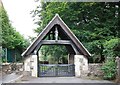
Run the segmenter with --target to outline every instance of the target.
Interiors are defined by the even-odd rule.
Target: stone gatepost
[[[37,59],[37,55],[30,55],[25,59],[24,64],[24,71],[30,72],[31,74],[31,76],[38,77],[38,71],[37,73],[38,69],[38,64]]]
[[[75,55],[74,57],[75,71],[75,75],[76,77],[80,77],[88,73],[88,59],[83,55]]]

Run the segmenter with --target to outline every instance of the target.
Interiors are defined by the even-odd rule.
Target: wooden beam
[[[70,40],[58,40],[57,42],[56,40],[43,40],[38,44],[38,46],[33,50],[38,51],[41,48],[42,45],[64,45],[67,46],[67,49],[69,51],[69,53],[73,53],[74,54],[75,53],[75,54],[80,54],[77,49]],[[71,46],[70,48],[69,46]],[[68,48],[69,47],[69,48]],[[73,51],[73,52],[72,52]]]
[[[22,56],[27,55],[29,55],[39,43],[45,36],[43,35],[45,35],[50,31],[50,27],[51,29],[56,23],[56,18],[54,17],[45,28],[39,35],[33,42],[27,49],[23,54]]]
[[[58,41],[54,40],[43,40],[42,39],[41,44],[46,45],[55,45],[59,44],[60,45],[67,45],[68,44],[69,45],[73,43],[69,40],[56,40]]]
[[[54,30],[55,31],[54,27],[57,25],[58,28],[58,24],[60,28],[61,27],[60,29],[57,29],[59,33],[59,37],[63,40],[68,40],[68,39],[72,41],[70,42],[61,41],[57,40],[59,38],[57,37],[58,35],[56,30],[56,34],[56,41],[46,42],[42,43],[47,45],[51,44],[49,45],[53,44],[54,45],[58,44],[62,45],[66,45],[67,44],[72,46],[70,47],[74,47],[73,48],[76,52],[77,53],[82,53],[83,55],[90,56],[90,54],[87,50],[83,45],[72,32],[69,28],[57,14],[49,23],[39,35],[33,42],[26,50],[23,54],[22,52],[22,56],[28,55],[33,52],[33,51],[38,49],[43,44],[41,43],[44,38],[46,37],[49,32]],[[54,35],[55,37],[55,32]]]
[[[56,19],[59,19],[57,20],[56,20],[59,25],[60,25],[62,29],[65,28],[67,29],[64,29],[64,31],[70,38],[74,43],[80,50],[83,54],[87,56],[91,56],[91,55],[88,51],[83,45],[72,32],[69,28],[63,21],[60,17]]]

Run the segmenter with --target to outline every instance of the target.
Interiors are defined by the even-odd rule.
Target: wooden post
[[[68,64],[74,64],[74,54],[68,54]]]
[[[54,37],[55,34],[53,29],[52,34],[52,40],[55,40],[55,35]]]
[[[37,77],[41,76],[40,75],[40,70],[39,59],[39,51],[37,51],[37,69],[38,73],[37,71]]]
[[[120,58],[118,57],[116,57],[117,67],[117,78],[116,82],[120,82]]]
[[[48,40],[51,40],[51,37],[49,32],[48,36]]]

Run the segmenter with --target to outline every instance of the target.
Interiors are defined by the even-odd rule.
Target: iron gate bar
[[[75,70],[74,69],[75,65],[73,64],[39,64],[39,70],[40,68],[39,76],[42,77],[65,77],[69,76],[67,77],[74,76],[75,76],[75,71],[74,73]]]

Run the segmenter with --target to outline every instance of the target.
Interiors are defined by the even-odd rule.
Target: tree
[[[74,2],[48,2],[44,3],[43,1],[42,6],[43,7],[37,6],[36,10],[33,11],[34,15],[39,17],[39,21],[37,21],[37,23],[40,27],[34,30],[38,33],[40,33],[42,29],[43,29],[56,13],[58,13],[66,24],[67,24],[79,39],[87,48],[93,56],[94,57],[90,57],[89,62],[103,62],[105,61],[105,57],[104,50],[106,49],[104,45],[104,42],[108,41],[115,38],[120,38],[120,27],[118,23],[118,21],[120,21],[118,14],[120,10],[119,6],[119,3],[112,3],[106,2],[108,3],[102,2],[103,3],[98,2],[96,3],[94,2],[90,3]],[[39,8],[42,8],[42,10],[39,10]]]
[[[20,33],[15,30],[15,28],[13,28],[10,22],[7,14],[4,8],[2,7],[4,6],[0,6],[0,26],[1,24],[0,28],[1,32],[0,30],[0,36],[1,34],[0,39],[0,45],[2,45],[2,48],[15,49],[19,50],[20,53],[22,53],[24,49],[27,49],[25,48],[29,45],[29,41],[24,38]]]
[[[44,46],[41,48],[41,52],[43,56],[42,57],[45,62],[46,60],[53,63],[58,63],[56,64],[61,63],[67,63],[67,59],[66,61],[67,56],[66,58],[67,52],[65,46],[62,46],[58,45],[60,46],[51,45],[49,46]],[[65,61],[63,59],[64,57]]]
[[[96,63],[94,62],[102,63],[100,62],[104,63],[103,68],[102,68],[105,74],[104,77],[106,79],[111,79],[115,78],[116,69],[115,58],[116,56],[120,56],[120,51],[119,53],[120,45],[120,23],[119,25],[120,19],[120,6],[119,2],[93,2],[89,3],[77,2],[42,2],[42,6],[37,6],[37,8],[33,11],[33,15],[38,17],[39,18],[37,22],[36,22],[39,26],[39,28],[35,29],[35,32],[40,33],[43,29],[56,13],[58,13],[66,24],[67,24],[79,39],[85,46],[89,50],[92,55],[93,56],[89,58],[89,62]],[[51,54],[55,51],[51,50],[53,51],[50,51],[50,55],[53,55]],[[44,49],[43,50],[49,49],[51,47]],[[55,49],[58,47],[56,47],[52,49],[56,50]],[[56,52],[59,53],[58,51],[62,50],[60,49]],[[47,53],[46,51],[45,53]]]

